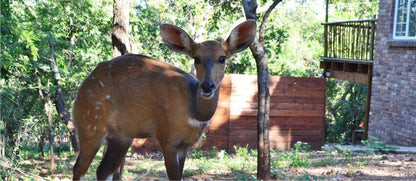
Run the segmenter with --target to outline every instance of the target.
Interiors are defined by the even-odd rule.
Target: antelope
[[[181,54],[185,54],[194,59],[194,64],[196,71],[196,77],[170,64],[142,55],[128,55],[120,56],[109,61],[101,62],[81,84],[73,106],[73,121],[78,133],[80,148],[73,170],[73,179],[78,180],[83,178],[104,139],[107,139],[107,147],[96,173],[97,180],[112,179],[114,173],[122,163],[133,138],[142,138],[155,137],[162,150],[167,174],[169,179],[180,180],[182,176],[187,150],[199,140],[205,128],[216,110],[221,82],[224,76],[225,68],[225,61],[233,55],[246,49],[254,40],[256,32],[256,23],[252,20],[248,20],[234,27],[225,42],[212,41],[196,42],[183,30],[175,25],[167,24],[161,24],[160,30],[163,41],[170,49]]]

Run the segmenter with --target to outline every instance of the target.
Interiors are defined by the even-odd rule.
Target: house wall
[[[378,26],[377,24],[376,38],[375,57],[372,84],[372,91],[369,128],[369,136],[374,136],[387,143],[392,144],[406,146],[416,146],[416,40],[393,40],[393,34],[394,12],[395,0],[380,0],[379,5]]]

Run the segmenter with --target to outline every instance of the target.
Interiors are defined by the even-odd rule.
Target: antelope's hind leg
[[[110,179],[120,166],[123,162],[128,149],[131,145],[132,141],[131,139],[123,138],[122,138],[117,135],[114,135],[107,138],[107,147],[105,151],[104,156],[98,168],[97,169],[97,180],[106,180]],[[114,175],[113,180],[120,180],[121,175]]]
[[[79,129],[78,131],[80,147],[79,155],[78,156],[75,164],[73,168],[73,180],[79,180],[84,176],[88,169],[91,163],[99,149],[101,145],[101,143],[105,135],[105,132],[94,132],[95,134],[90,133],[92,132],[84,132],[87,130]]]

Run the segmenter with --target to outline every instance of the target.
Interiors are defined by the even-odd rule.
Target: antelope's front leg
[[[181,148],[183,149],[179,149],[177,155],[179,162],[181,176],[183,173],[184,165],[187,154],[187,148]]]
[[[182,174],[185,160],[187,151],[187,149],[182,149],[174,147],[169,147],[171,148],[165,148],[163,152],[165,163],[165,165],[169,179],[172,180],[179,180],[182,178]]]

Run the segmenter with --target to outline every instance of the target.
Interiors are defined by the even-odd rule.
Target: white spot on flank
[[[100,106],[103,104],[99,101],[97,102],[96,103],[95,109],[100,109]]]
[[[94,125],[93,130],[96,131],[97,127],[95,126]]]
[[[113,180],[113,174],[109,175],[106,179],[106,181],[110,181]]]
[[[111,97],[108,93],[104,98],[108,100],[111,98]]]
[[[91,114],[90,113],[89,109],[87,112],[87,115]]]
[[[104,85],[102,81],[100,79],[99,82],[102,88],[103,86],[104,88]]]
[[[210,121],[204,122],[202,122],[196,119],[189,118],[187,122],[188,122],[188,124],[192,127],[199,128],[203,128],[208,125]]]

